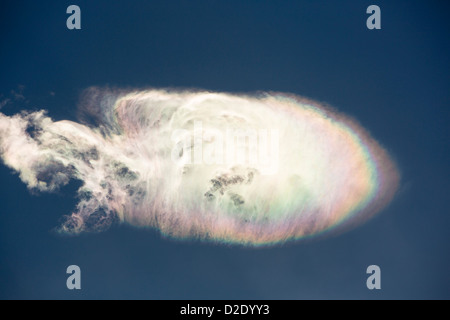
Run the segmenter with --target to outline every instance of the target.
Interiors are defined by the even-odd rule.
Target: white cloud
[[[79,202],[73,213],[67,217],[60,230],[71,233],[103,230],[115,222],[159,228],[162,233],[175,237],[191,237],[245,244],[262,245],[310,236],[334,227],[365,220],[390,200],[397,186],[398,176],[395,167],[384,150],[355,122],[317,103],[285,94],[235,95],[222,93],[156,90],[129,92],[109,91],[92,88],[86,91],[81,109],[89,125],[68,121],[54,122],[42,111],[9,117],[0,113],[0,151],[4,163],[18,172],[29,188],[44,191],[53,191],[75,177],[84,183],[79,190]],[[204,151],[212,141],[213,133],[227,128],[238,130],[277,130],[279,137],[278,159],[280,168],[276,174],[263,175],[259,164],[239,161],[219,163],[184,163],[172,158],[177,145],[173,133],[181,129],[192,143],[183,149],[183,154]],[[201,132],[196,132],[195,124],[198,120],[202,122]],[[198,149],[195,139],[201,139],[202,150]]]

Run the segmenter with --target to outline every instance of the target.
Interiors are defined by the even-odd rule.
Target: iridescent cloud
[[[192,238],[248,245],[266,245],[318,235],[327,231],[344,229],[366,220],[389,203],[397,188],[399,177],[396,167],[384,149],[355,121],[314,101],[283,93],[266,93],[243,95],[197,91],[150,90],[129,92],[91,88],[84,94],[80,108],[81,123],[69,121],[54,121],[43,111],[24,113],[9,117],[0,113],[0,151],[3,162],[20,174],[20,178],[32,190],[53,191],[74,179],[82,180],[82,184],[78,191],[79,202],[73,213],[67,216],[58,231],[67,233],[104,230],[114,223],[122,222],[137,226],[158,228],[165,235],[180,238]]]

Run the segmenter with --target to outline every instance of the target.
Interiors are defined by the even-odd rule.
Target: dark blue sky
[[[450,6],[442,1],[88,1],[71,1],[2,1],[0,8],[0,101],[11,99],[0,111],[9,115],[24,110],[47,109],[53,119],[75,119],[80,91],[92,85],[125,88],[166,87],[187,87],[236,92],[263,90],[290,92],[326,102],[357,119],[392,155],[400,168],[402,180],[398,194],[390,206],[366,224],[339,236],[269,248],[255,249],[164,239],[155,231],[119,226],[102,233],[62,238],[50,232],[64,214],[70,213],[76,203],[75,194],[78,183],[74,181],[56,194],[33,195],[9,168],[0,165],[0,299],[96,299],[347,299],[450,299],[450,214],[448,202],[449,183],[450,45],[448,13]],[[72,264],[80,265],[82,273],[82,291],[69,291],[66,287],[66,267]],[[366,267],[372,264],[381,266],[382,290],[372,292],[366,288]],[[66,8],[73,3],[81,7],[82,30],[68,30]],[[366,9],[371,3],[381,7],[381,30],[368,30]]]

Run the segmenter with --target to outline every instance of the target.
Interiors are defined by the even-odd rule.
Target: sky
[[[76,121],[82,92],[92,86],[122,89],[171,88],[240,93],[263,91],[288,92],[328,104],[357,120],[389,153],[397,165],[401,178],[398,190],[391,204],[364,224],[343,233],[259,248],[168,238],[153,229],[119,225],[101,233],[61,236],[52,231],[77,204],[76,192],[81,182],[74,180],[54,193],[32,193],[13,171],[2,163],[0,169],[0,299],[450,299],[450,216],[448,206],[450,148],[449,141],[450,27],[446,14],[450,6],[440,1],[83,1],[72,1],[2,1],[0,8],[0,111],[8,116],[24,111],[47,110],[51,119]],[[77,264],[81,270],[81,290],[67,290],[66,267]],[[368,30],[366,8],[374,3],[381,8],[381,30]],[[66,9],[73,3],[81,8],[81,30],[68,30]],[[368,265],[378,265],[381,270],[381,290],[369,290],[366,286]]]

